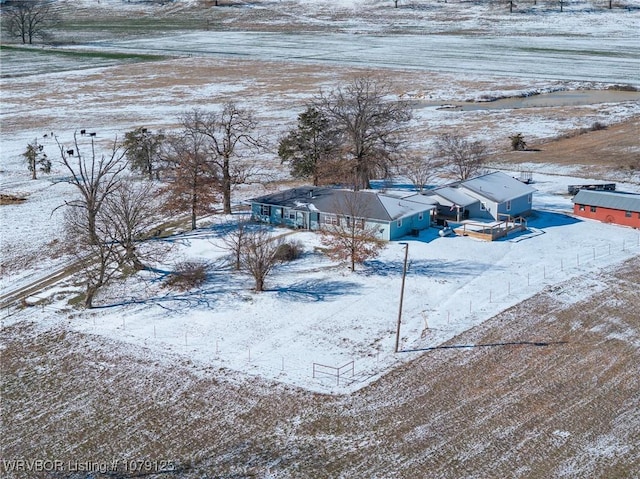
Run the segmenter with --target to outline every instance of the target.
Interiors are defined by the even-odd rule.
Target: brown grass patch
[[[637,141],[640,133],[640,118],[634,118],[627,121],[604,128],[598,126],[594,123],[593,127],[564,134],[554,140],[539,142],[531,142],[527,141],[529,149],[540,150],[533,152],[508,152],[496,154],[493,160],[509,163],[519,163],[524,162],[554,164],[566,166],[594,166],[607,171],[614,169],[640,169],[640,146]]]
[[[24,202],[27,198],[26,197],[9,194],[0,193],[0,205],[17,204]]]

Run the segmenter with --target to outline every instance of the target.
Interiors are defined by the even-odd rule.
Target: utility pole
[[[395,349],[395,353],[397,353],[399,349],[400,333],[403,300],[406,274],[407,270],[408,250],[408,243],[401,242],[400,244],[405,247],[405,252],[403,269],[401,291],[399,305],[399,310],[398,315],[396,336]]]

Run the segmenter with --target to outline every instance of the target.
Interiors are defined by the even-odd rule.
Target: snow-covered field
[[[151,350],[176,352],[202,365],[236,370],[319,391],[344,392],[361,388],[394,366],[427,348],[432,348],[541,291],[574,277],[584,282],[583,296],[563,296],[562,289],[554,292],[570,304],[599,291],[600,283],[584,279],[592,272],[609,267],[640,253],[640,233],[633,229],[579,220],[565,214],[572,206],[563,190],[577,179],[568,177],[534,175],[537,192],[528,231],[491,244],[467,237],[439,237],[435,228],[426,231],[418,238],[407,238],[409,260],[402,316],[400,346],[405,353],[393,355],[405,248],[400,242],[391,242],[380,256],[352,273],[343,265],[333,263],[313,249],[320,243],[316,234],[304,231],[289,235],[287,239],[300,241],[306,249],[302,258],[278,267],[267,283],[267,292],[253,293],[250,278],[223,267],[213,267],[205,287],[182,294],[161,288],[157,275],[141,283],[129,283],[111,288],[98,302],[108,306],[91,312],[72,311],[65,305],[74,286],[64,285],[26,299],[31,303],[47,298],[46,306],[30,308],[5,320],[33,319],[44,325],[63,325],[76,330],[129,342]],[[174,259],[198,259],[215,266],[227,254],[220,240],[220,223],[230,218],[216,218],[210,226],[172,237]],[[354,360],[355,376],[344,367],[340,384],[329,374],[313,375],[314,363],[334,367],[347,365]],[[618,185],[625,189],[639,189],[633,185]]]
[[[519,16],[496,13],[492,21],[482,19],[481,6],[474,4],[458,28],[487,29],[501,38],[481,38],[451,35],[431,38],[431,47],[415,57],[420,38],[359,35],[386,31],[381,20],[371,21],[372,9],[360,1],[344,1],[332,8],[352,10],[339,34],[289,36],[289,45],[276,35],[197,33],[93,45],[96,49],[175,50],[178,55],[186,54],[185,41],[194,56],[151,65],[111,66],[56,72],[56,62],[22,67],[18,58],[3,65],[1,112],[2,121],[0,191],[28,198],[23,204],[0,206],[2,229],[3,292],[27,283],[69,261],[59,249],[61,210],[52,211],[74,192],[60,181],[64,172],[56,164],[53,174],[31,182],[20,155],[27,142],[38,136],[52,158],[58,145],[41,135],[52,130],[66,143],[74,130],[88,126],[98,130],[101,145],[141,124],[154,128],[172,128],[180,111],[238,96],[258,114],[274,141],[298,112],[303,101],[323,87],[334,87],[357,68],[398,70],[398,95],[448,101],[620,83],[638,84],[637,22],[640,10],[618,11],[614,21],[602,11]],[[401,355],[393,354],[405,246],[392,241],[381,255],[352,274],[313,251],[319,240],[312,232],[289,235],[305,244],[305,255],[298,261],[279,267],[268,281],[268,292],[254,294],[249,278],[213,267],[205,289],[180,295],[161,288],[156,278],[113,287],[97,302],[105,307],[89,312],[70,309],[66,302],[81,289],[69,282],[27,299],[30,303],[48,297],[45,306],[7,312],[6,322],[32,320],[126,341],[154,351],[172,351],[198,363],[245,372],[318,391],[348,392],[360,388],[423,349],[433,347],[539,292],[571,278],[582,278],[585,296],[602,286],[588,275],[640,254],[640,234],[632,229],[578,220],[564,214],[572,208],[565,185],[585,181],[568,176],[546,175],[534,171],[536,214],[529,220],[530,232],[490,244],[464,237],[440,238],[435,228],[407,241],[410,261],[406,284],[401,329]],[[416,109],[415,130],[429,133],[457,128],[496,144],[517,130],[541,139],[603,121],[608,125],[640,115],[637,100],[564,108],[461,112],[439,110],[434,106]],[[173,237],[175,258],[165,266],[169,270],[178,259],[199,258],[214,263],[223,256],[217,226],[223,218],[213,218],[196,232]],[[314,363],[338,368],[353,361],[354,377],[344,367],[341,383],[328,374],[313,378]],[[425,11],[403,9],[413,30],[430,25]],[[202,72],[216,63],[248,73],[208,78]],[[313,9],[313,22],[317,22],[324,3],[307,0],[295,5]],[[274,176],[282,178],[286,175],[274,157],[259,160],[273,164]],[[262,192],[260,184],[240,191],[239,198]],[[310,77],[290,66],[302,59],[310,71]],[[229,41],[217,53],[226,59],[220,61],[210,45]],[[508,43],[511,47],[508,63],[498,54]],[[619,189],[638,191],[638,182],[618,185]],[[545,26],[548,37],[538,40],[532,35]],[[236,63],[228,58],[231,53],[251,59]],[[418,133],[415,142],[429,145],[430,138]],[[572,65],[570,60],[582,57],[590,61]],[[65,57],[62,70],[74,69]],[[368,13],[361,18],[356,14],[360,7]],[[565,297],[569,304],[581,297]]]

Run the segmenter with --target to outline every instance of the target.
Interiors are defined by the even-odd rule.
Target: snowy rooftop
[[[420,212],[425,212],[433,209],[433,204],[415,201],[409,201],[409,197],[401,198],[372,191],[355,191],[334,188],[316,187],[299,187],[260,197],[253,199],[252,202],[298,209],[307,209],[326,213],[353,216],[385,221],[391,221]]]
[[[627,211],[640,212],[640,195],[632,193],[611,191],[600,191],[580,190],[572,200],[576,204],[581,204]]]
[[[521,197],[532,193],[537,190],[502,172],[498,171],[464,181],[460,185],[461,188],[465,188],[491,200],[501,203]]]

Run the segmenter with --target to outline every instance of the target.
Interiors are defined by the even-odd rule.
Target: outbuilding
[[[606,223],[610,223],[640,228],[640,194],[631,193],[616,191],[603,191],[581,190],[573,197],[574,209],[574,214],[581,217],[598,220]]]

